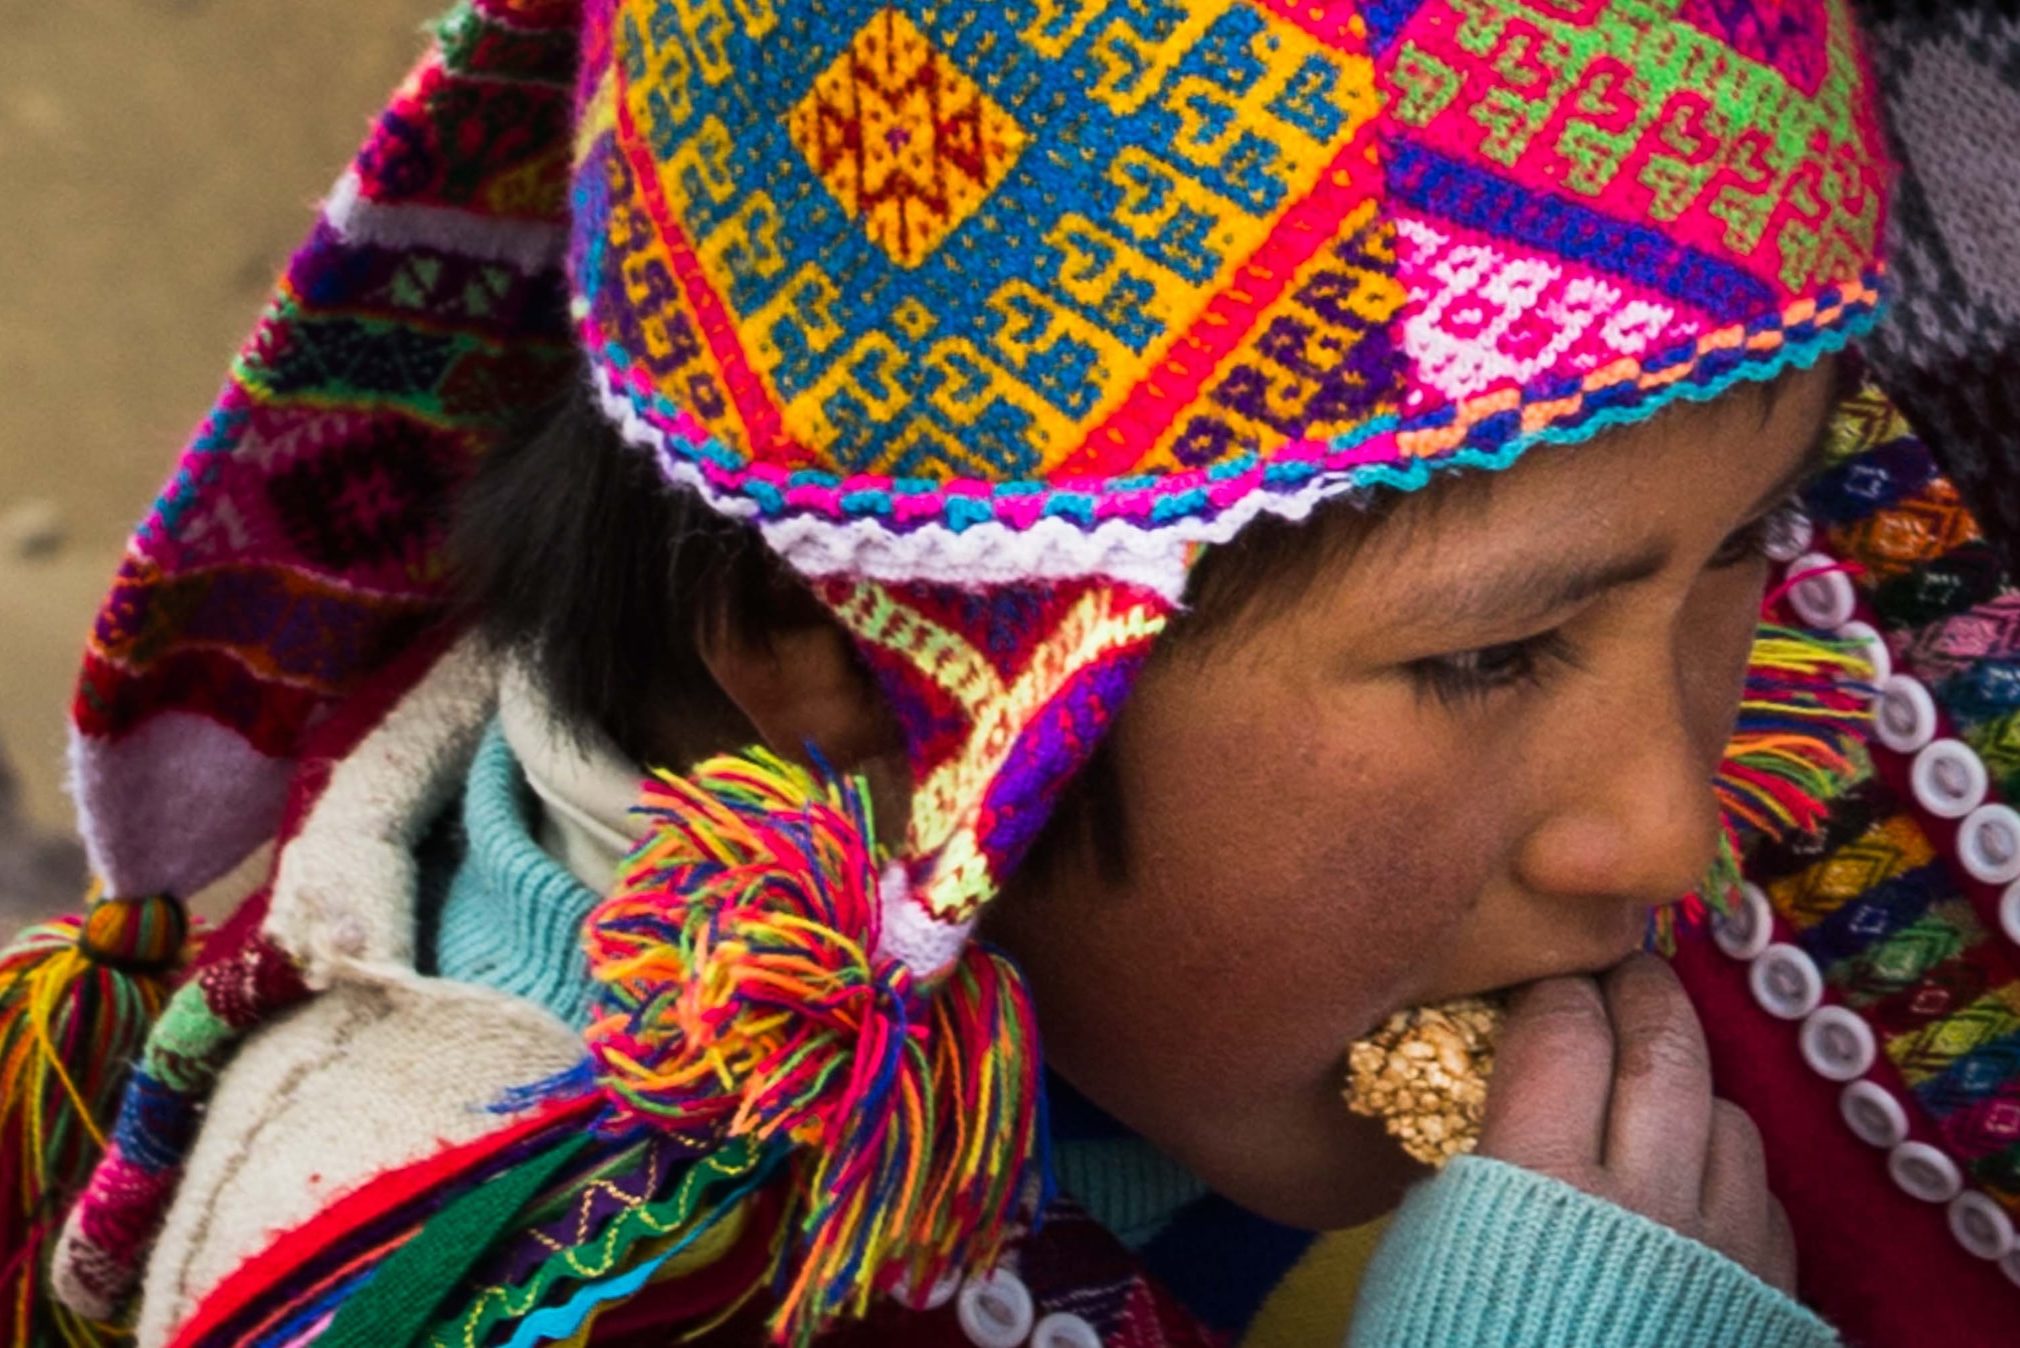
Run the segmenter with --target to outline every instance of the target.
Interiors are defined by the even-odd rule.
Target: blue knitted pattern
[[[594,987],[578,935],[598,897],[540,847],[534,838],[535,796],[496,722],[484,734],[469,771],[461,810],[468,850],[450,883],[436,937],[436,968],[444,978],[490,987],[536,1003],[577,1029],[588,1026],[594,1007]]]

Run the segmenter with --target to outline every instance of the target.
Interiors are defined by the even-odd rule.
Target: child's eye
[[[1571,643],[1560,631],[1552,631],[1520,640],[1411,661],[1405,668],[1421,693],[1427,693],[1449,705],[1482,698],[1509,689],[1540,686],[1554,666],[1573,664]]]

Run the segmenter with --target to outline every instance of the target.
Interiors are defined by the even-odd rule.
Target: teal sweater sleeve
[[[1824,1321],[1712,1248],[1560,1181],[1492,1159],[1462,1156],[1411,1194],[1395,1215],[1364,1275],[1348,1341],[1352,1348],[1498,1348],[1503,1345],[1547,1345],[1551,1348],[1691,1348],[1824,1348],[1840,1341]]]

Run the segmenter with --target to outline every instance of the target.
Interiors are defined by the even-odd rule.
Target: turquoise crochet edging
[[[1659,394],[1628,407],[1602,409],[1576,424],[1544,427],[1493,451],[1462,450],[1444,459],[1415,461],[1408,469],[1379,465],[1355,470],[1355,487],[1384,487],[1407,492],[1423,489],[1436,473],[1461,469],[1502,471],[1512,466],[1531,449],[1545,444],[1564,445],[1582,443],[1612,429],[1640,424],[1679,402],[1710,403],[1744,382],[1766,383],[1793,369],[1809,369],[1825,357],[1839,353],[1877,325],[1883,311],[1877,307],[1839,327],[1820,330],[1812,343],[1786,345],[1772,358],[1747,360],[1730,372],[1709,382],[1680,381]]]
[[[1885,271],[1876,268],[1863,275],[1856,290],[1831,288],[1806,303],[1674,348],[1638,367],[1639,375],[1598,389],[1546,386],[1494,390],[1469,400],[1473,404],[1514,393],[1519,405],[1579,394],[1580,406],[1554,424],[1524,432],[1507,431],[1508,410],[1478,419],[1467,433],[1476,442],[1415,459],[1351,464],[1338,461],[1387,437],[1433,432],[1452,424],[1460,409],[1450,404],[1407,418],[1383,414],[1329,441],[1248,451],[1201,470],[1057,483],[1031,479],[964,482],[962,491],[934,479],[844,475],[823,469],[782,470],[754,463],[718,436],[706,433],[666,394],[641,389],[629,378],[634,360],[617,342],[602,338],[584,317],[584,341],[650,431],[662,460],[698,474],[720,507],[741,500],[759,524],[795,517],[835,523],[885,520],[896,537],[934,523],[956,532],[991,522],[1024,529],[1035,519],[1064,519],[1087,529],[1115,522],[1153,530],[1208,521],[1252,497],[1327,496],[1376,487],[1418,491],[1438,472],[1464,469],[1503,470],[1539,443],[1575,443],[1612,428],[1644,420],[1679,399],[1708,401],[1741,382],[1770,379],[1788,368],[1808,365],[1871,330],[1884,309]],[[1771,337],[1778,344],[1772,354],[1742,356],[1732,368],[1723,368],[1735,349],[1746,350]],[[1650,387],[1647,377],[1675,372],[1673,381]],[[1621,405],[1605,405],[1624,390],[1634,394]]]

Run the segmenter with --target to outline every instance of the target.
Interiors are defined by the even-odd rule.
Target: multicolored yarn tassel
[[[66,1307],[88,1318],[111,1319],[138,1283],[146,1256],[172,1198],[216,1076],[249,1030],[308,995],[297,965],[279,946],[260,936],[226,957],[203,964],[167,1001],[144,1041],[118,1060],[140,1056],[119,1103],[109,1140],[63,1225],[50,1261],[48,1288]]]
[[[98,900],[84,913],[29,927],[0,956],[0,1297],[4,1297],[4,1343],[94,1345],[115,1339],[112,1328],[76,1313],[46,1294],[46,1266],[59,1224],[103,1151],[127,1072],[169,997],[169,979],[188,953],[191,929],[182,904],[170,896]]]
[[[1871,669],[1855,643],[1835,640],[1821,633],[1764,621],[1756,632],[1736,724],[1713,783],[1723,816],[1718,852],[1703,884],[1683,904],[1658,911],[1657,943],[1666,946],[1672,937],[1676,906],[1687,924],[1702,918],[1706,906],[1723,914],[1740,880],[1740,859],[1754,842],[1818,829],[1827,815],[1832,801],[1864,771],[1862,744],[1871,712]]]
[[[877,954],[881,902],[866,786],[755,750],[704,762],[687,780],[666,775],[648,784],[642,812],[654,825],[584,929],[591,970],[606,987],[607,1012],[587,1032],[600,1083],[621,1121],[643,1121],[703,1148],[740,1138],[794,1147],[787,1237],[780,1254],[775,1340],[803,1344],[835,1316],[862,1314],[874,1293],[903,1284],[920,1288],[993,1259],[1030,1180],[1042,1174],[1038,1055],[1032,1010],[1021,977],[1007,960],[974,943],[940,987],[922,986],[903,962]]]
[[[1779,837],[1795,830],[1812,831],[1827,815],[1830,802],[1860,769],[1860,747],[1870,718],[1872,669],[1854,643],[1791,627],[1764,624],[1756,635],[1736,727],[1715,783],[1725,815],[1745,834]]]

